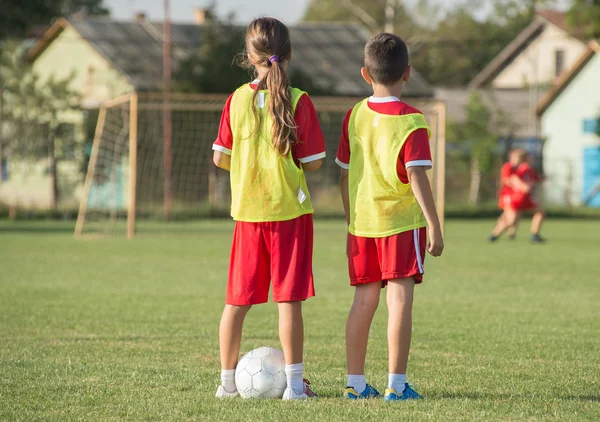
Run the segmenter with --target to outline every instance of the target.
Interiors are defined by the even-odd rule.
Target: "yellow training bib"
[[[418,129],[424,128],[430,131],[423,114],[387,115],[378,113],[368,108],[368,100],[365,99],[353,108],[348,128],[350,147],[349,181],[350,215],[349,232],[356,236],[376,238],[389,236],[417,228],[425,227],[427,223],[410,185],[401,182],[397,173],[397,161],[402,147],[411,133]]]
[[[252,222],[284,221],[293,219],[305,214],[314,213],[303,170],[295,164],[291,152],[286,156],[282,156],[273,145],[271,135],[273,122],[268,107],[269,95],[268,91],[259,91],[257,100],[262,123],[258,132],[255,132],[256,122],[252,108],[253,89],[248,84],[239,88],[233,95],[230,105],[231,128],[233,137],[230,174],[232,197],[231,214],[234,220]],[[304,92],[295,88],[290,88],[293,110]]]

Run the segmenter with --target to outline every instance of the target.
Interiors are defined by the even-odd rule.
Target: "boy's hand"
[[[442,234],[440,229],[429,229],[429,235],[430,241],[427,247],[428,252],[435,257],[441,256],[444,248],[444,243]]]

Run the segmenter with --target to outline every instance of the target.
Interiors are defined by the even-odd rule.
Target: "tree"
[[[394,32],[402,27],[402,34],[409,34],[414,33],[417,27],[407,10],[398,0],[311,0],[306,10],[303,20],[307,22],[355,22],[365,27],[369,32],[374,33],[383,31],[390,32]]]
[[[60,196],[57,170],[59,160],[77,150],[78,142],[74,132],[74,126],[65,121],[66,115],[77,110],[78,96],[70,88],[74,75],[61,79],[51,78],[42,82],[38,75],[33,72],[30,64],[24,60],[24,52],[18,46],[4,51],[0,69],[0,83],[3,88],[3,115],[1,131],[3,136],[2,152],[10,154],[11,158],[31,162],[36,162],[44,158],[48,159],[48,167],[51,180],[51,208],[56,209]]]
[[[584,39],[595,39],[600,38],[600,0],[574,0],[572,6],[569,11],[567,17],[568,23],[571,28],[576,34],[580,34]]]
[[[27,30],[38,25],[48,25],[54,18],[76,14],[91,15],[108,15],[109,11],[104,5],[104,0],[8,0],[8,5],[3,4],[2,12],[0,15],[0,39],[9,38],[21,38],[25,36]]]
[[[479,204],[482,172],[490,169],[494,151],[497,146],[498,136],[494,134],[493,123],[493,113],[485,104],[481,95],[478,91],[473,91],[470,96],[467,108],[467,120],[463,123],[454,123],[449,126],[448,136],[455,150],[464,150],[468,151],[469,157],[470,184],[469,189],[469,204],[473,206]]]

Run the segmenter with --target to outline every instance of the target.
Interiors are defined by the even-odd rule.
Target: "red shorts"
[[[502,194],[502,192],[499,196],[499,201],[498,205],[501,210],[512,209],[514,209],[513,202],[512,194],[510,193],[506,193]]]
[[[421,228],[382,238],[373,238],[359,237],[349,234],[348,243],[348,257],[350,280],[352,286],[383,281],[384,288],[388,280],[402,278],[414,277],[417,284],[421,283],[423,279],[423,264],[426,250],[427,236],[426,228]]]
[[[515,194],[512,200],[513,208],[519,211],[531,210],[539,208],[538,204],[533,198],[531,194]]]
[[[254,223],[236,221],[232,244],[226,302],[231,305],[251,305],[264,303],[268,301],[269,287],[273,283],[273,301],[280,302],[303,301],[315,295],[312,268],[313,242],[313,222],[311,213],[289,221]]]

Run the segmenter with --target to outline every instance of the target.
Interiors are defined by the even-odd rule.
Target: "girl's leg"
[[[513,239],[516,237],[517,227],[518,229],[518,224],[521,218],[521,214],[520,212],[512,211],[513,212],[509,215],[507,223],[508,227],[507,231],[510,238]]]
[[[490,240],[495,240],[505,231],[507,227],[506,216],[506,211],[505,209],[498,219],[494,228],[492,231],[492,236],[491,234]]]
[[[226,305],[221,318],[219,333],[221,366],[221,385],[217,392],[217,397],[222,398],[234,397],[238,395],[235,383],[235,369],[238,359],[241,341],[243,323],[246,315],[251,306],[244,306]]]
[[[285,358],[286,365],[298,364],[303,362],[303,350],[304,332],[302,310],[302,302],[297,301],[295,302],[288,302],[278,303],[279,313],[279,334]]]
[[[400,279],[390,280],[387,287],[388,323],[389,372],[389,388],[393,388],[398,394],[402,394],[406,380],[407,367],[411,341],[412,329],[412,312],[415,281],[412,277]]]
[[[238,360],[241,341],[243,323],[246,315],[251,306],[246,306],[226,305],[221,318],[219,334],[220,344],[220,356],[222,369],[227,370],[234,370],[237,364]]]
[[[282,302],[278,303],[279,313],[279,334],[284,354],[285,362],[285,370],[287,381],[287,387],[283,397],[285,399],[302,399],[307,398],[306,392],[308,391],[304,383],[303,370],[303,350],[304,332],[302,310],[302,301],[295,301],[293,302]]]
[[[347,320],[346,331],[346,346],[347,368],[349,376],[360,376],[364,377],[364,371],[368,339],[371,323],[379,303],[381,288],[381,282],[365,284],[356,286],[354,300]],[[356,391],[360,394],[364,389]]]

